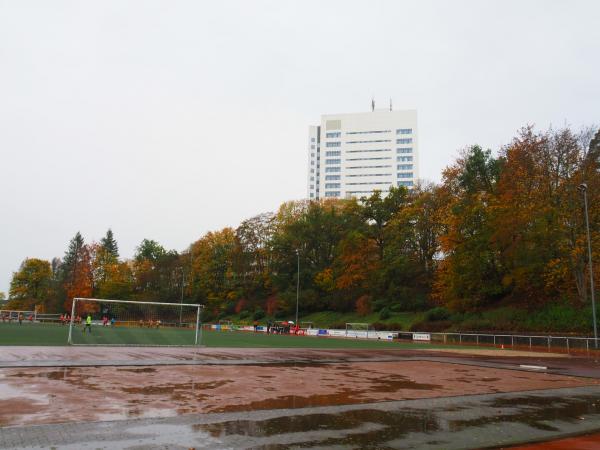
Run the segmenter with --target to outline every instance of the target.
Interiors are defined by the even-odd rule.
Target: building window
[[[314,181],[314,176],[311,176],[310,179],[310,181]]]
[[[411,172],[407,172],[409,173],[398,173],[397,176],[399,178],[411,178],[413,177],[413,173]]]
[[[391,176],[391,173],[379,173],[375,174],[363,174],[347,175],[347,177],[372,177],[387,176]]]
[[[347,193],[352,195],[357,194],[372,194],[373,192],[369,190],[370,191],[348,191]],[[389,192],[388,190],[381,190],[380,192],[383,194],[385,194]]]
[[[354,153],[371,152],[384,152],[391,151],[391,149],[371,149],[367,150],[347,150],[347,153]]]
[[[377,160],[390,160],[393,158],[391,157],[370,157],[366,158],[347,158],[346,161],[358,161]]]
[[[411,170],[413,169],[413,165],[411,164],[400,164],[402,165],[398,165],[397,168],[399,170]]]
[[[313,160],[311,160],[311,165],[315,165],[315,161]]]
[[[389,165],[372,165],[370,166],[349,166],[346,168],[351,169],[359,169],[378,168],[389,168],[393,166]]]
[[[337,141],[339,142],[328,142],[326,143],[326,147],[339,147],[341,146],[341,142]]]
[[[397,148],[397,153],[412,153],[412,147],[407,147],[405,148]]]
[[[401,138],[396,140],[396,144],[412,144],[412,138]]]
[[[390,182],[385,181],[383,182],[359,182],[347,183],[347,185],[390,185]]]
[[[326,159],[326,164],[341,164],[341,159]]]
[[[368,140],[364,141],[349,141],[346,143],[350,144],[354,144],[371,143],[375,143],[388,142],[392,142],[389,140]]]
[[[314,193],[310,193],[310,197],[313,198],[314,197]]]
[[[314,173],[314,168],[311,168],[310,171],[312,173]]]
[[[341,132],[327,132],[326,134],[326,138],[340,138],[341,136]]]
[[[397,161],[402,162],[412,162],[413,160],[413,156],[398,156],[397,159]]]
[[[326,151],[326,157],[334,157],[341,156],[341,151],[337,150],[339,151]]]
[[[326,173],[330,173],[341,172],[341,167],[326,167],[325,171]]]
[[[311,142],[315,142],[315,138],[313,138],[315,137],[311,138]]]
[[[410,128],[406,128],[404,129],[398,129],[396,130],[396,134],[412,134],[412,129]]]
[[[315,153],[311,153],[311,157],[313,157],[314,159]]]
[[[325,186],[326,189],[339,189],[341,187],[341,183],[326,183]]]
[[[311,150],[314,150],[315,149],[315,145],[311,145]]]
[[[409,187],[413,186],[413,181],[399,181],[397,182],[398,186],[402,186]]]
[[[374,130],[372,131],[355,131],[347,132],[345,133],[349,135],[358,134],[363,134],[382,133],[387,133],[392,131],[390,130]]]
[[[325,180],[328,181],[334,181],[342,179],[340,175],[326,175]]]
[[[310,189],[314,189],[314,185],[310,185]]]
[[[326,192],[325,193],[325,197],[338,197],[340,196],[340,192],[338,191],[328,191]]]

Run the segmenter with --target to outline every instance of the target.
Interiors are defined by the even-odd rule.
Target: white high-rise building
[[[325,115],[321,116],[321,126],[309,126],[308,151],[309,160],[308,173],[308,199],[361,197],[370,195],[374,190],[380,190],[385,195],[390,186],[404,186],[411,188],[418,180],[418,153],[417,110],[392,111],[391,108],[384,110],[375,109],[371,112]]]

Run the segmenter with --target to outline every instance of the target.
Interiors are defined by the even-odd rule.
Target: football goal
[[[68,344],[73,345],[152,346],[192,346],[199,345],[202,341],[202,331],[200,322],[202,305],[194,304],[154,302],[82,298],[75,298],[72,304],[71,319],[69,323]]]
[[[369,338],[369,331],[372,334],[373,331],[371,327],[368,323],[346,323],[346,337],[361,338]]]

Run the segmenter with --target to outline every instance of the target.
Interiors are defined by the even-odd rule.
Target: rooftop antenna
[[[389,110],[392,111],[392,100],[390,97],[390,103]]]
[[[374,112],[375,106],[375,101],[373,97],[372,98],[371,106],[372,112]]]

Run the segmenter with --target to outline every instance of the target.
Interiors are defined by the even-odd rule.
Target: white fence
[[[595,339],[591,337],[565,336],[539,335],[473,333],[469,332],[463,333],[458,332],[450,333],[435,332],[427,333],[403,332],[398,332],[398,339],[415,340],[422,340],[414,336],[429,336],[428,341],[435,343],[440,343],[452,345],[470,345],[518,349],[543,350],[552,351],[563,350],[568,353],[591,352],[589,351],[600,349],[600,339]]]
[[[455,332],[451,333],[435,332],[408,332],[396,331],[352,330],[316,328],[299,329],[298,335],[363,339],[392,340],[404,340],[417,341],[421,343],[491,347],[510,349],[526,349],[538,351],[563,351],[574,354],[589,353],[600,349],[600,339],[596,340],[590,337],[538,335],[512,334],[466,333]],[[210,325],[211,329],[224,331],[231,330],[267,332],[267,326],[257,326],[256,330],[251,326],[221,325]]]

